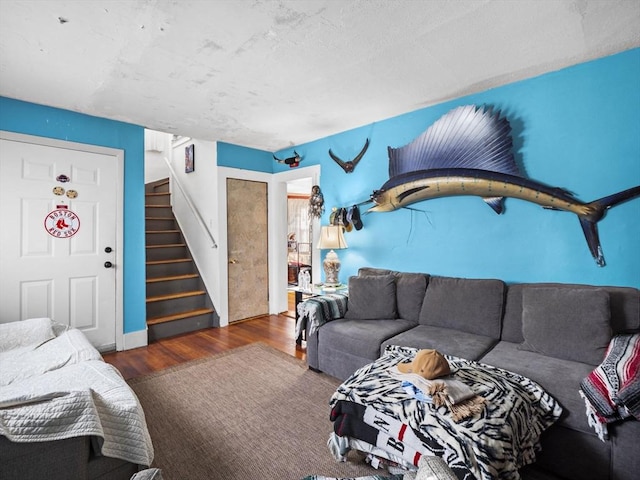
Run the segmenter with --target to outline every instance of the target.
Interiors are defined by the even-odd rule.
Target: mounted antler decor
[[[369,145],[369,140],[367,137],[365,144],[363,148],[357,156],[352,160],[348,161],[344,161],[338,157],[329,149],[329,154],[332,159],[347,173],[352,173],[359,162],[367,150]]]
[[[274,154],[273,157],[278,163],[283,163],[289,165],[290,168],[294,168],[299,166],[300,161],[302,161],[302,159],[300,155],[294,150],[294,156],[283,159],[279,159]]]

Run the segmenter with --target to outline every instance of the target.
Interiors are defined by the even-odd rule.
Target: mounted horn
[[[347,173],[352,173],[359,162],[367,150],[369,145],[369,140],[367,137],[365,144],[363,148],[357,156],[352,160],[348,161],[344,161],[338,157],[329,149],[329,154],[332,159]]]

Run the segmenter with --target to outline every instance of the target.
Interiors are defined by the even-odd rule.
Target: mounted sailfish
[[[444,115],[411,143],[399,148],[388,147],[390,179],[378,190],[373,191],[371,199],[376,205],[367,211],[391,211],[424,200],[441,197],[466,195],[479,196],[498,214],[502,213],[504,197],[518,198],[538,204],[545,208],[568,211],[577,214],[592,255],[599,266],[605,265],[598,234],[597,223],[604,215],[607,209],[640,195],[640,185],[586,204],[578,200],[565,190],[548,186],[522,177],[515,162],[512,150],[511,128],[507,120],[490,110],[470,105],[456,108]]]

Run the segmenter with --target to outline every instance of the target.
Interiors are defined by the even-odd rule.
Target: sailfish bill
[[[521,176],[511,152],[512,141],[508,122],[497,114],[471,105],[457,108],[442,117],[411,143],[398,149],[389,148],[391,178],[379,189],[373,192],[371,199],[375,204],[368,212],[392,211],[420,201],[449,196],[479,196],[498,214],[503,212],[504,197],[516,198],[538,204],[545,208],[571,212],[578,215],[590,252],[599,266],[605,265],[598,234],[597,223],[611,207],[640,196],[640,185],[589,203],[581,202],[570,193],[560,188],[547,186]]]

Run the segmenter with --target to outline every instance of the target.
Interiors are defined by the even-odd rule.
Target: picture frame
[[[195,153],[194,144],[191,144],[185,147],[185,173],[192,173],[195,169]]]

